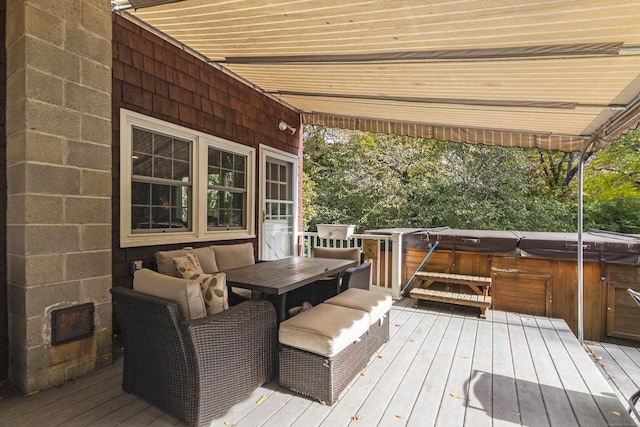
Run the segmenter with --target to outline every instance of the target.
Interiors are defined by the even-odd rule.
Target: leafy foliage
[[[315,184],[314,215],[307,217],[309,229],[314,229],[317,223],[350,223],[358,225],[359,230],[394,227],[428,227],[445,225],[457,228],[541,230],[552,229],[565,232],[575,226],[575,201],[558,190],[549,186],[539,167],[539,154],[525,150],[482,146],[358,132],[339,131],[308,126],[305,137],[304,171]]]
[[[377,228],[449,226],[453,228],[549,231],[575,231],[577,227],[577,178],[580,154],[494,147],[313,127],[306,127],[305,131],[304,180],[305,202],[310,207],[304,211],[305,226],[312,231],[317,223],[348,223],[358,225],[358,231]],[[640,233],[640,130],[630,132],[608,147],[596,153],[588,153],[584,173],[585,204],[584,215],[585,227],[628,233]]]
[[[636,234],[640,233],[640,130],[636,129],[631,131],[599,152],[585,167],[585,178],[584,182],[585,198],[585,227],[601,229],[618,232]]]

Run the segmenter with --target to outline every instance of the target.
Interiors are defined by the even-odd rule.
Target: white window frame
[[[250,147],[134,112],[126,109],[120,109],[120,247],[148,246],[180,243],[255,238],[255,194],[254,187],[256,179],[256,150]],[[192,230],[166,232],[161,230],[133,234],[131,226],[132,140],[132,130],[133,126],[191,141],[193,145],[191,150],[192,198]],[[207,199],[207,166],[208,160],[207,151],[210,146],[236,154],[246,156],[246,221],[244,229],[216,230],[208,231],[207,226],[207,206],[203,201]]]

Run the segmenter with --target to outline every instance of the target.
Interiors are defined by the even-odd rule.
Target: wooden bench
[[[489,295],[489,290],[491,283],[491,277],[466,275],[435,272],[420,271],[415,273],[415,277],[422,279],[422,287],[411,289],[410,296],[414,301],[416,308],[419,300],[428,300],[466,306],[478,307],[481,311],[480,317],[485,317],[485,313],[486,309],[491,307],[491,298]],[[469,287],[475,294],[470,294],[429,289],[432,284],[437,282],[464,285]]]

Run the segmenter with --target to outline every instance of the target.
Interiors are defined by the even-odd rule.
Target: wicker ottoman
[[[301,313],[281,323],[279,329],[280,352],[279,363],[279,385],[330,405],[336,402],[339,396],[345,388],[368,362],[367,332],[369,327],[369,320],[366,312],[331,304],[321,304]]]
[[[354,288],[350,288],[336,296],[325,301],[325,303],[347,307],[364,311],[368,313],[370,325],[368,333],[368,357],[373,356],[382,345],[389,340],[389,320],[388,315],[392,305],[392,301],[390,295],[378,292]]]

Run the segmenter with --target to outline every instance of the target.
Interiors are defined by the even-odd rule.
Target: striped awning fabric
[[[301,112],[303,123],[457,141],[568,151],[580,150],[589,144],[599,149],[640,123],[640,2],[636,0],[490,0],[480,1],[446,0],[363,0],[359,1],[311,0],[238,0],[219,2],[208,0],[186,0],[175,3],[121,12]]]

